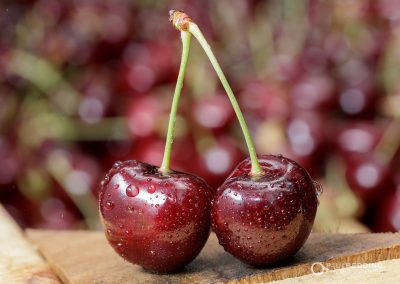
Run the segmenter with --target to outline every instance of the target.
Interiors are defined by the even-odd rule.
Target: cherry
[[[130,103],[127,109],[127,126],[130,132],[133,136],[138,137],[144,137],[149,136],[155,132],[160,114],[164,111],[161,103],[156,97],[152,96],[143,96],[136,98]]]
[[[284,154],[288,157],[298,161],[314,174],[315,173],[321,174],[324,169],[316,165],[322,165],[329,149],[326,137],[327,129],[326,125],[330,123],[328,119],[320,113],[314,112],[297,111],[292,114],[286,125],[286,131],[288,146],[284,151]]]
[[[379,203],[378,208],[377,206],[375,217],[373,221],[373,227],[374,231],[381,232],[396,232],[400,230],[400,171],[394,177],[395,181],[395,185],[393,189],[395,189],[388,194],[383,197]]]
[[[297,252],[308,238],[312,228],[318,204],[317,192],[320,188],[310,177],[306,170],[295,162],[282,156],[264,155],[259,156],[259,162],[265,174],[259,178],[250,176],[251,161],[247,159],[240,163],[218,190],[216,195],[213,199],[211,212],[212,226],[220,242],[224,249],[242,261],[255,266],[262,266],[283,260]]]
[[[242,113],[231,88],[221,68],[210,47],[199,28],[185,13],[178,11],[171,11],[171,18],[175,26],[182,31],[189,31],[198,41],[206,53],[224,88],[239,121],[249,152],[250,157],[239,164],[218,190],[212,201],[211,210],[212,226],[218,238],[219,242],[225,250],[244,262],[257,266],[262,266],[282,260],[296,253],[305,242],[311,231],[315,217],[318,204],[317,194],[322,190],[310,177],[306,170],[295,162],[282,156],[263,155],[257,157],[252,139]]]
[[[335,137],[331,137],[335,142],[338,152],[347,159],[347,158],[366,154],[372,151],[378,143],[382,136],[383,128],[379,125],[366,121],[357,121],[352,123],[347,123],[343,126],[341,126],[338,132],[334,133]]]
[[[365,154],[364,156],[346,160],[346,179],[350,187],[364,202],[368,206],[375,202],[377,198],[385,193],[393,184],[390,166],[373,154]]]
[[[233,140],[226,136],[217,136],[215,143],[207,147],[200,153],[196,157],[189,167],[190,171],[204,178],[210,186],[214,189],[218,188],[225,180],[228,175],[234,168],[236,164],[242,160],[244,156],[241,150]]]
[[[293,88],[292,93],[292,99],[293,105],[297,108],[311,110],[317,110],[324,111],[328,110],[334,105],[335,101],[335,85],[333,81],[330,77],[322,75],[308,75],[301,79],[301,81]]]
[[[160,168],[146,163],[134,160],[115,163],[103,181],[99,196],[100,213],[107,239],[116,252],[130,262],[141,265],[145,269],[161,272],[173,272],[183,267],[197,256],[206,242],[210,231],[210,204],[212,196],[212,190],[204,180],[194,175],[171,170],[170,164],[176,117],[181,92],[188,58],[191,35],[186,32],[181,32],[182,50],[181,66],[179,72],[171,108],[164,154]]]
[[[173,50],[172,45],[167,42],[160,41],[158,42],[150,42],[146,44],[140,44],[136,43],[128,44],[124,52],[123,61],[117,73],[118,88],[120,89],[122,93],[143,93],[148,91],[157,84],[170,81],[175,74]]]
[[[187,264],[197,256],[204,245],[209,235],[210,223],[210,203],[212,196],[212,190],[203,179],[193,175],[175,171],[171,171],[167,174],[160,173],[159,168],[139,161],[132,160],[121,163],[117,162],[105,178],[99,195],[100,212],[107,239],[118,254],[128,261],[140,265],[146,269],[161,272],[170,272],[175,271]]]
[[[196,122],[203,127],[208,128],[215,130],[221,130],[225,128],[232,121],[234,113],[230,105],[229,100],[224,96],[219,94],[217,95],[208,97],[204,99],[198,101],[195,105],[193,111],[193,117]]]
[[[281,87],[272,81],[265,84],[265,83],[251,81],[247,83],[241,92],[239,97],[241,105],[251,114],[255,114],[262,118],[270,117],[279,118],[283,118],[287,116],[289,109],[287,99],[284,92]]]
[[[43,221],[36,225],[37,227],[45,229],[58,230],[63,230],[70,229],[76,228],[77,220],[78,216],[73,210],[69,209],[67,204],[61,199],[54,197],[49,197],[42,201],[40,205],[40,211]]]

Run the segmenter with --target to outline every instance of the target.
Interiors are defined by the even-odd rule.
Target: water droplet
[[[157,204],[156,203],[155,208],[159,208],[159,204]]]
[[[122,163],[121,161],[117,161],[113,164],[113,168],[115,169],[119,169],[117,168],[121,167]]]
[[[107,201],[105,204],[104,208],[107,210],[111,210],[113,209],[115,205],[114,206],[114,202],[110,201]]]
[[[136,185],[132,184],[130,184],[126,189],[126,195],[129,197],[134,197],[138,195],[139,193],[139,189]]]
[[[249,236],[248,235],[247,240],[251,240],[252,238],[253,237]]]
[[[313,182],[316,192],[317,197],[319,197],[323,192],[323,188],[319,182],[315,181],[313,181]]]
[[[114,184],[113,187],[114,190],[116,190],[120,187],[119,186],[118,184]]]
[[[124,227],[123,223],[122,225],[121,223],[119,226],[120,229],[123,229]]]
[[[147,180],[146,178],[147,182],[151,182],[152,180],[152,178],[147,178]]]
[[[134,207],[129,205],[127,206],[127,210],[129,213],[133,213],[134,211]]]
[[[116,248],[116,250],[120,253],[122,253],[125,249],[124,245],[122,244],[124,243],[117,243]]]
[[[128,236],[132,236],[132,230],[130,229],[126,229],[125,232],[126,235]]]
[[[147,190],[147,192],[152,194],[153,193],[156,191],[156,187],[154,185],[150,185]]]
[[[111,234],[112,232],[112,230],[111,229],[107,229],[107,234]]]

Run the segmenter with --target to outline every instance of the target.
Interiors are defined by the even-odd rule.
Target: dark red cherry
[[[217,189],[225,180],[228,175],[235,167],[235,165],[245,157],[242,151],[234,140],[226,136],[217,136],[214,143],[204,148],[189,164],[190,172],[195,173],[205,179],[210,186],[214,189]]]
[[[377,232],[395,232],[400,231],[400,173],[399,171],[394,174],[394,183],[395,185],[389,193],[382,196],[376,204],[378,205],[376,210],[373,222],[373,230]]]
[[[295,162],[282,156],[264,155],[259,157],[259,161],[265,173],[263,177],[255,178],[250,177],[251,163],[249,158],[240,163],[225,182],[218,190],[213,200],[211,212],[212,225],[221,245],[230,253],[242,261],[255,266],[263,266],[283,260],[297,252],[302,246],[311,232],[318,204],[317,196],[321,189],[311,178],[305,169]]]
[[[293,106],[300,109],[313,110],[325,111],[330,109],[334,105],[335,101],[335,84],[333,80],[329,76],[325,75],[309,75],[303,77],[297,85],[295,85],[292,91],[292,100]]]
[[[240,105],[243,105],[244,110],[245,110],[250,114],[254,114],[261,118],[271,117],[276,118],[283,118],[287,116],[289,112],[289,106],[286,95],[282,87],[271,81],[266,83],[256,82],[251,82],[247,83],[239,95]]]
[[[210,204],[212,196],[211,189],[204,180],[194,175],[175,171],[171,171],[168,175],[162,175],[157,167],[138,161],[133,160],[124,162],[117,162],[104,179],[99,197],[100,213],[107,239],[116,252],[128,261],[140,265],[146,269],[161,272],[173,272],[183,267],[195,258],[203,247],[209,235],[210,229]]]
[[[400,230],[400,186],[398,186],[397,190],[393,192],[388,195],[381,201],[378,209],[375,218],[373,227],[374,231],[381,232],[396,232]]]
[[[133,42],[127,45],[123,53],[123,59],[117,72],[117,84],[122,94],[137,93],[144,93],[150,91],[155,85],[168,82],[176,78],[176,66],[173,45],[164,41],[157,41],[155,42],[148,42],[145,44],[140,44],[136,42]]]
[[[146,95],[148,96],[144,96],[138,97],[131,101],[127,109],[127,126],[131,134],[135,137],[148,137],[154,133],[159,122],[159,118],[163,111],[163,107],[161,102],[154,96]]]
[[[196,122],[203,127],[208,128],[215,130],[219,130],[223,129],[232,122],[234,116],[234,112],[226,95],[222,94],[218,94],[218,95],[206,97],[206,98],[198,101],[195,105],[193,111],[193,117]]]
[[[346,171],[345,173],[347,182],[349,186],[364,202],[368,206],[373,204],[377,198],[384,195],[393,185],[392,177],[389,166],[383,162],[376,156],[372,154],[365,154],[364,156],[353,159],[348,159],[346,162]]]
[[[301,161],[301,164],[305,166],[307,170],[313,171],[311,173],[322,174],[324,169],[319,165],[323,165],[327,154],[329,151],[329,142],[327,139],[327,131],[330,121],[328,117],[316,112],[296,111],[291,114],[286,126],[286,133],[288,146],[284,153],[288,157],[297,161]]]
[[[362,156],[373,151],[376,146],[381,138],[383,133],[384,127],[376,123],[372,123],[368,121],[358,121],[350,123],[346,122],[344,125],[340,126],[338,132],[333,131],[333,136],[330,138],[333,140],[338,151],[345,159],[356,156]]]

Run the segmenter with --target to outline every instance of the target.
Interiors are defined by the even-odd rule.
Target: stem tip
[[[175,27],[176,28],[181,31],[188,31],[189,25],[189,24],[192,20],[191,19],[187,14],[182,11],[178,10],[170,10],[169,13],[169,21],[172,22]]]

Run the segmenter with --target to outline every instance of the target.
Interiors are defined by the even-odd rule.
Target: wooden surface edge
[[[59,279],[39,253],[25,237],[23,232],[0,203],[0,284],[38,283],[49,284],[55,284],[60,283]]]
[[[287,284],[304,283],[311,284],[336,283],[373,284],[400,283],[400,270],[398,269],[400,266],[400,259],[393,259],[372,263],[370,266],[366,265],[355,265],[339,269],[331,270],[327,270],[321,273],[308,274],[303,276],[270,282],[274,284]]]
[[[329,268],[329,271],[333,271],[359,265],[366,264],[375,263],[388,260],[400,259],[400,244],[394,246],[383,248],[369,250],[348,256],[343,256],[337,257],[321,262],[317,262],[318,267],[322,267]],[[227,281],[223,283],[236,284],[259,283],[265,283],[288,279],[292,279],[307,275],[312,274],[311,265],[309,264],[303,264],[293,267],[285,268],[278,271],[274,271],[266,273],[261,273],[256,275],[248,276],[238,279]],[[340,263],[340,265],[336,264]]]
[[[72,284],[71,283],[68,276],[62,268],[62,267],[58,265],[56,261],[50,256],[52,255],[45,252],[47,251],[39,249],[40,253],[44,259],[45,259],[52,270],[58,276],[62,283],[68,284]],[[35,234],[36,230],[34,229],[25,229],[25,234],[29,236],[29,235]],[[38,247],[38,245],[29,237],[28,238],[29,242],[33,245],[32,246]]]

